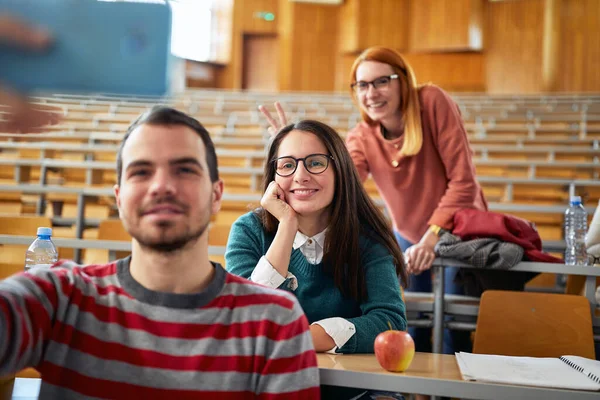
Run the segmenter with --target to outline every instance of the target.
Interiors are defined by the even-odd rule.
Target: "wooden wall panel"
[[[544,8],[545,4],[544,0],[521,0],[489,3],[487,7],[487,15],[486,64],[487,90],[491,93],[516,93],[539,92],[543,87],[542,70],[541,66],[543,57]]]
[[[360,0],[346,0],[339,12],[340,17],[339,26],[340,31],[339,34],[339,51],[342,53],[352,53],[360,50],[359,43],[359,10]]]
[[[292,63],[294,62],[294,52],[292,51],[293,39],[293,30],[294,26],[293,21],[293,10],[290,6],[288,0],[279,0],[278,30],[279,44],[280,48],[279,55],[279,90],[290,90],[293,77]]]
[[[353,64],[357,56],[354,54],[343,53],[338,55],[336,67],[336,78],[335,89],[336,91],[349,92],[350,78],[350,71]]]
[[[408,20],[409,0],[347,0],[340,10],[340,52],[345,53],[358,53],[371,46],[385,46],[403,50],[408,47],[408,24],[403,21]]]
[[[306,91],[333,91],[335,87],[338,38],[339,7],[332,6],[289,2],[282,0],[280,4],[280,14],[282,14],[282,25],[279,31],[282,66],[280,70],[281,77],[279,86],[280,90]]]
[[[560,5],[561,27],[560,42],[558,46],[559,55],[557,59],[557,73],[556,90],[582,92],[591,91],[600,92],[600,0],[562,0]]]
[[[409,23],[407,23],[409,10],[409,0],[361,0],[358,18],[359,34],[359,40],[358,42],[360,51],[372,46],[384,46],[394,48],[400,50],[405,50],[408,46]]]
[[[239,19],[241,25],[240,28],[245,33],[277,33],[278,0],[236,0],[236,7],[238,7],[240,12]],[[263,19],[258,17],[256,14],[262,12],[269,12],[275,15],[275,21],[266,21]]]
[[[410,2],[410,18],[406,19],[410,26],[410,51],[450,51],[481,50],[483,0],[420,0]]]
[[[408,53],[404,55],[409,64],[412,66],[419,83],[426,83],[430,82],[446,90],[454,92],[476,92],[485,91],[486,87],[485,70],[485,57],[482,53],[470,52],[463,53]]]
[[[279,90],[326,91],[348,89],[350,66],[359,52],[374,44],[395,48],[402,52],[415,69],[419,82],[432,82],[450,91],[487,91],[491,93],[527,93],[545,91],[600,91],[600,0],[524,0],[502,1],[476,0],[345,0],[343,6],[333,6],[291,2],[287,0],[217,0],[229,7],[232,34],[228,62],[225,67],[214,70],[218,88],[242,88],[243,34],[276,34],[279,50]],[[274,12],[275,22],[267,22],[254,17],[255,12]],[[473,50],[482,47],[482,51]]]
[[[413,68],[419,83],[433,83],[449,91],[458,92],[480,92],[486,90],[485,63],[485,55],[477,52],[464,52],[462,53],[403,53],[404,57]],[[348,54],[342,54],[338,59],[337,77],[335,91],[347,91],[350,83],[349,73],[356,56]]]
[[[544,11],[542,54],[541,72],[542,76],[542,91],[555,91],[557,86],[557,78],[560,66],[559,51],[561,28],[561,6],[562,0],[545,0]]]

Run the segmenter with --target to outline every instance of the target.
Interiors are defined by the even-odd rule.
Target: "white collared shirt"
[[[298,288],[298,282],[296,276],[290,272],[284,277],[272,266],[265,256],[262,256],[258,262],[250,277],[251,281],[274,288],[278,287],[289,279],[288,287],[293,291]],[[324,245],[327,229],[326,229],[312,237],[307,236],[298,231],[294,239],[293,246],[294,250],[299,249],[310,264],[318,264],[322,262],[324,251]],[[337,317],[333,317],[317,321],[312,324],[319,324],[333,340],[337,344],[327,352],[331,353],[335,353],[337,349],[342,347],[355,333],[355,325],[344,318]]]

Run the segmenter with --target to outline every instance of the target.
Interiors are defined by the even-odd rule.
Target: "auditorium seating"
[[[129,242],[131,241],[131,237],[124,228],[120,219],[115,218],[113,219],[106,219],[101,221],[98,227],[97,239],[102,240],[113,240]],[[85,249],[84,262],[87,264],[100,264],[105,263],[112,259],[124,258],[130,254],[129,252],[115,252],[114,257],[110,257],[109,252],[110,251],[97,249]]]
[[[334,126],[342,136],[361,118],[347,94],[288,93],[279,95],[213,90],[190,90],[181,95],[163,99],[60,95],[36,99],[41,103],[62,107],[64,121],[44,135],[1,135],[0,140],[0,196],[0,210],[15,215],[41,213],[66,226],[57,228],[61,236],[77,235],[75,229],[67,224],[77,218],[78,193],[54,192],[42,195],[4,189],[18,183],[48,185],[59,185],[64,188],[93,187],[108,191],[115,182],[114,161],[122,135],[131,121],[157,103],[175,106],[193,115],[206,125],[213,136],[219,157],[220,171],[225,183],[226,196],[220,214],[212,218],[212,241],[226,242],[229,226],[240,215],[259,203],[263,164],[268,140],[265,121],[257,110],[259,104],[271,105],[276,99],[282,103],[291,121],[301,118],[319,119]],[[478,177],[493,209],[517,215],[535,222],[543,240],[560,240],[562,236],[562,214],[571,194],[581,195],[586,205],[595,205],[600,197],[600,165],[597,154],[600,150],[600,97],[579,95],[534,96],[493,96],[464,94],[454,96],[461,110],[472,146]],[[84,237],[99,238],[98,222],[118,216],[112,195],[86,196]],[[383,207],[373,181],[368,180],[365,185],[370,195]]]

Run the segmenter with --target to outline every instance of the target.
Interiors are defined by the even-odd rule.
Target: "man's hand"
[[[62,110],[58,108],[34,104],[20,94],[0,85],[0,133],[38,133],[43,131],[42,127],[51,124],[59,123]],[[0,42],[22,47],[34,51],[39,51],[48,47],[51,42],[51,36],[45,31],[29,26],[21,21],[5,14],[0,14]]]

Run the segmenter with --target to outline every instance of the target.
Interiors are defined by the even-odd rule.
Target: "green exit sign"
[[[269,12],[255,12],[254,14],[254,18],[262,19],[266,21],[270,22],[275,20],[275,16],[273,13]]]

